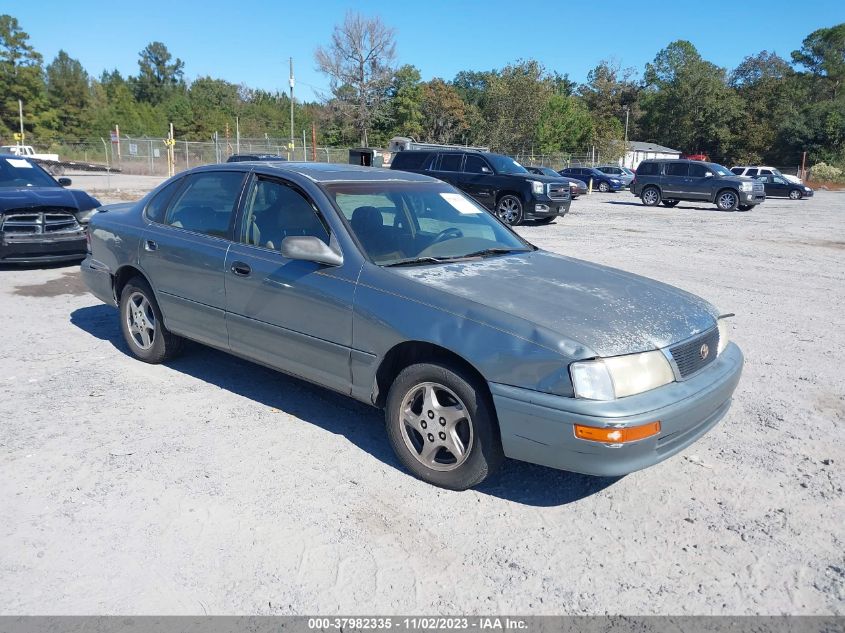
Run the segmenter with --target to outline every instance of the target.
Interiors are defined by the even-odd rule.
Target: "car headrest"
[[[372,206],[362,206],[355,209],[352,215],[351,222],[353,230],[357,233],[370,233],[378,230],[383,227],[383,217],[381,212],[376,208]]]

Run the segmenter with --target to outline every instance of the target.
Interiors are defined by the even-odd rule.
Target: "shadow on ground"
[[[363,450],[408,476],[395,456],[384,432],[382,412],[347,397],[203,345],[189,344],[182,355],[168,363],[168,367],[269,407],[274,408],[344,437]],[[574,502],[600,491],[616,482],[619,478],[588,477],[507,459],[499,473],[476,489],[480,493],[531,506],[558,506]],[[109,342],[122,353],[130,355],[121,333],[115,308],[104,305],[82,307],[71,313],[70,320],[72,324],[96,338]]]
[[[743,213],[739,210],[731,211],[725,211],[720,209],[714,205],[706,206],[696,206],[689,203],[680,203],[671,208],[661,204],[651,208],[656,209],[658,208],[666,210],[689,210],[726,213],[735,213],[733,212]],[[604,201],[604,204],[634,206],[644,208],[650,208],[638,201]]]

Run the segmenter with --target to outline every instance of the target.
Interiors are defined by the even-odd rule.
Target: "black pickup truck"
[[[571,204],[570,186],[566,179],[532,174],[512,158],[494,153],[450,148],[443,149],[403,150],[395,154],[391,163],[391,169],[419,173],[432,176],[457,187],[494,212],[499,219],[510,225],[517,225],[526,220],[531,219],[543,224],[549,223],[568,212]]]

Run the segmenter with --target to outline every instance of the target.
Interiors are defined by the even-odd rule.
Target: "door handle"
[[[250,275],[251,271],[251,267],[247,264],[243,262],[237,261],[232,263],[231,267],[231,271],[236,275],[245,277]]]
[[[152,240],[145,240],[144,247],[145,251],[155,251],[159,248],[156,242]]]

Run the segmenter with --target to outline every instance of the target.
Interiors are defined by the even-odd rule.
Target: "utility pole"
[[[22,101],[23,100],[19,99],[19,112],[20,134],[19,145],[23,145],[25,139],[23,117],[22,105]]]
[[[294,90],[295,82],[292,57],[289,58],[290,64],[290,74],[289,78],[290,94],[290,152],[292,156],[294,148]]]
[[[629,107],[627,104],[624,106],[625,114],[625,135],[623,152],[623,159],[622,163],[624,167],[628,167],[626,163],[628,150],[628,134],[629,112]]]

